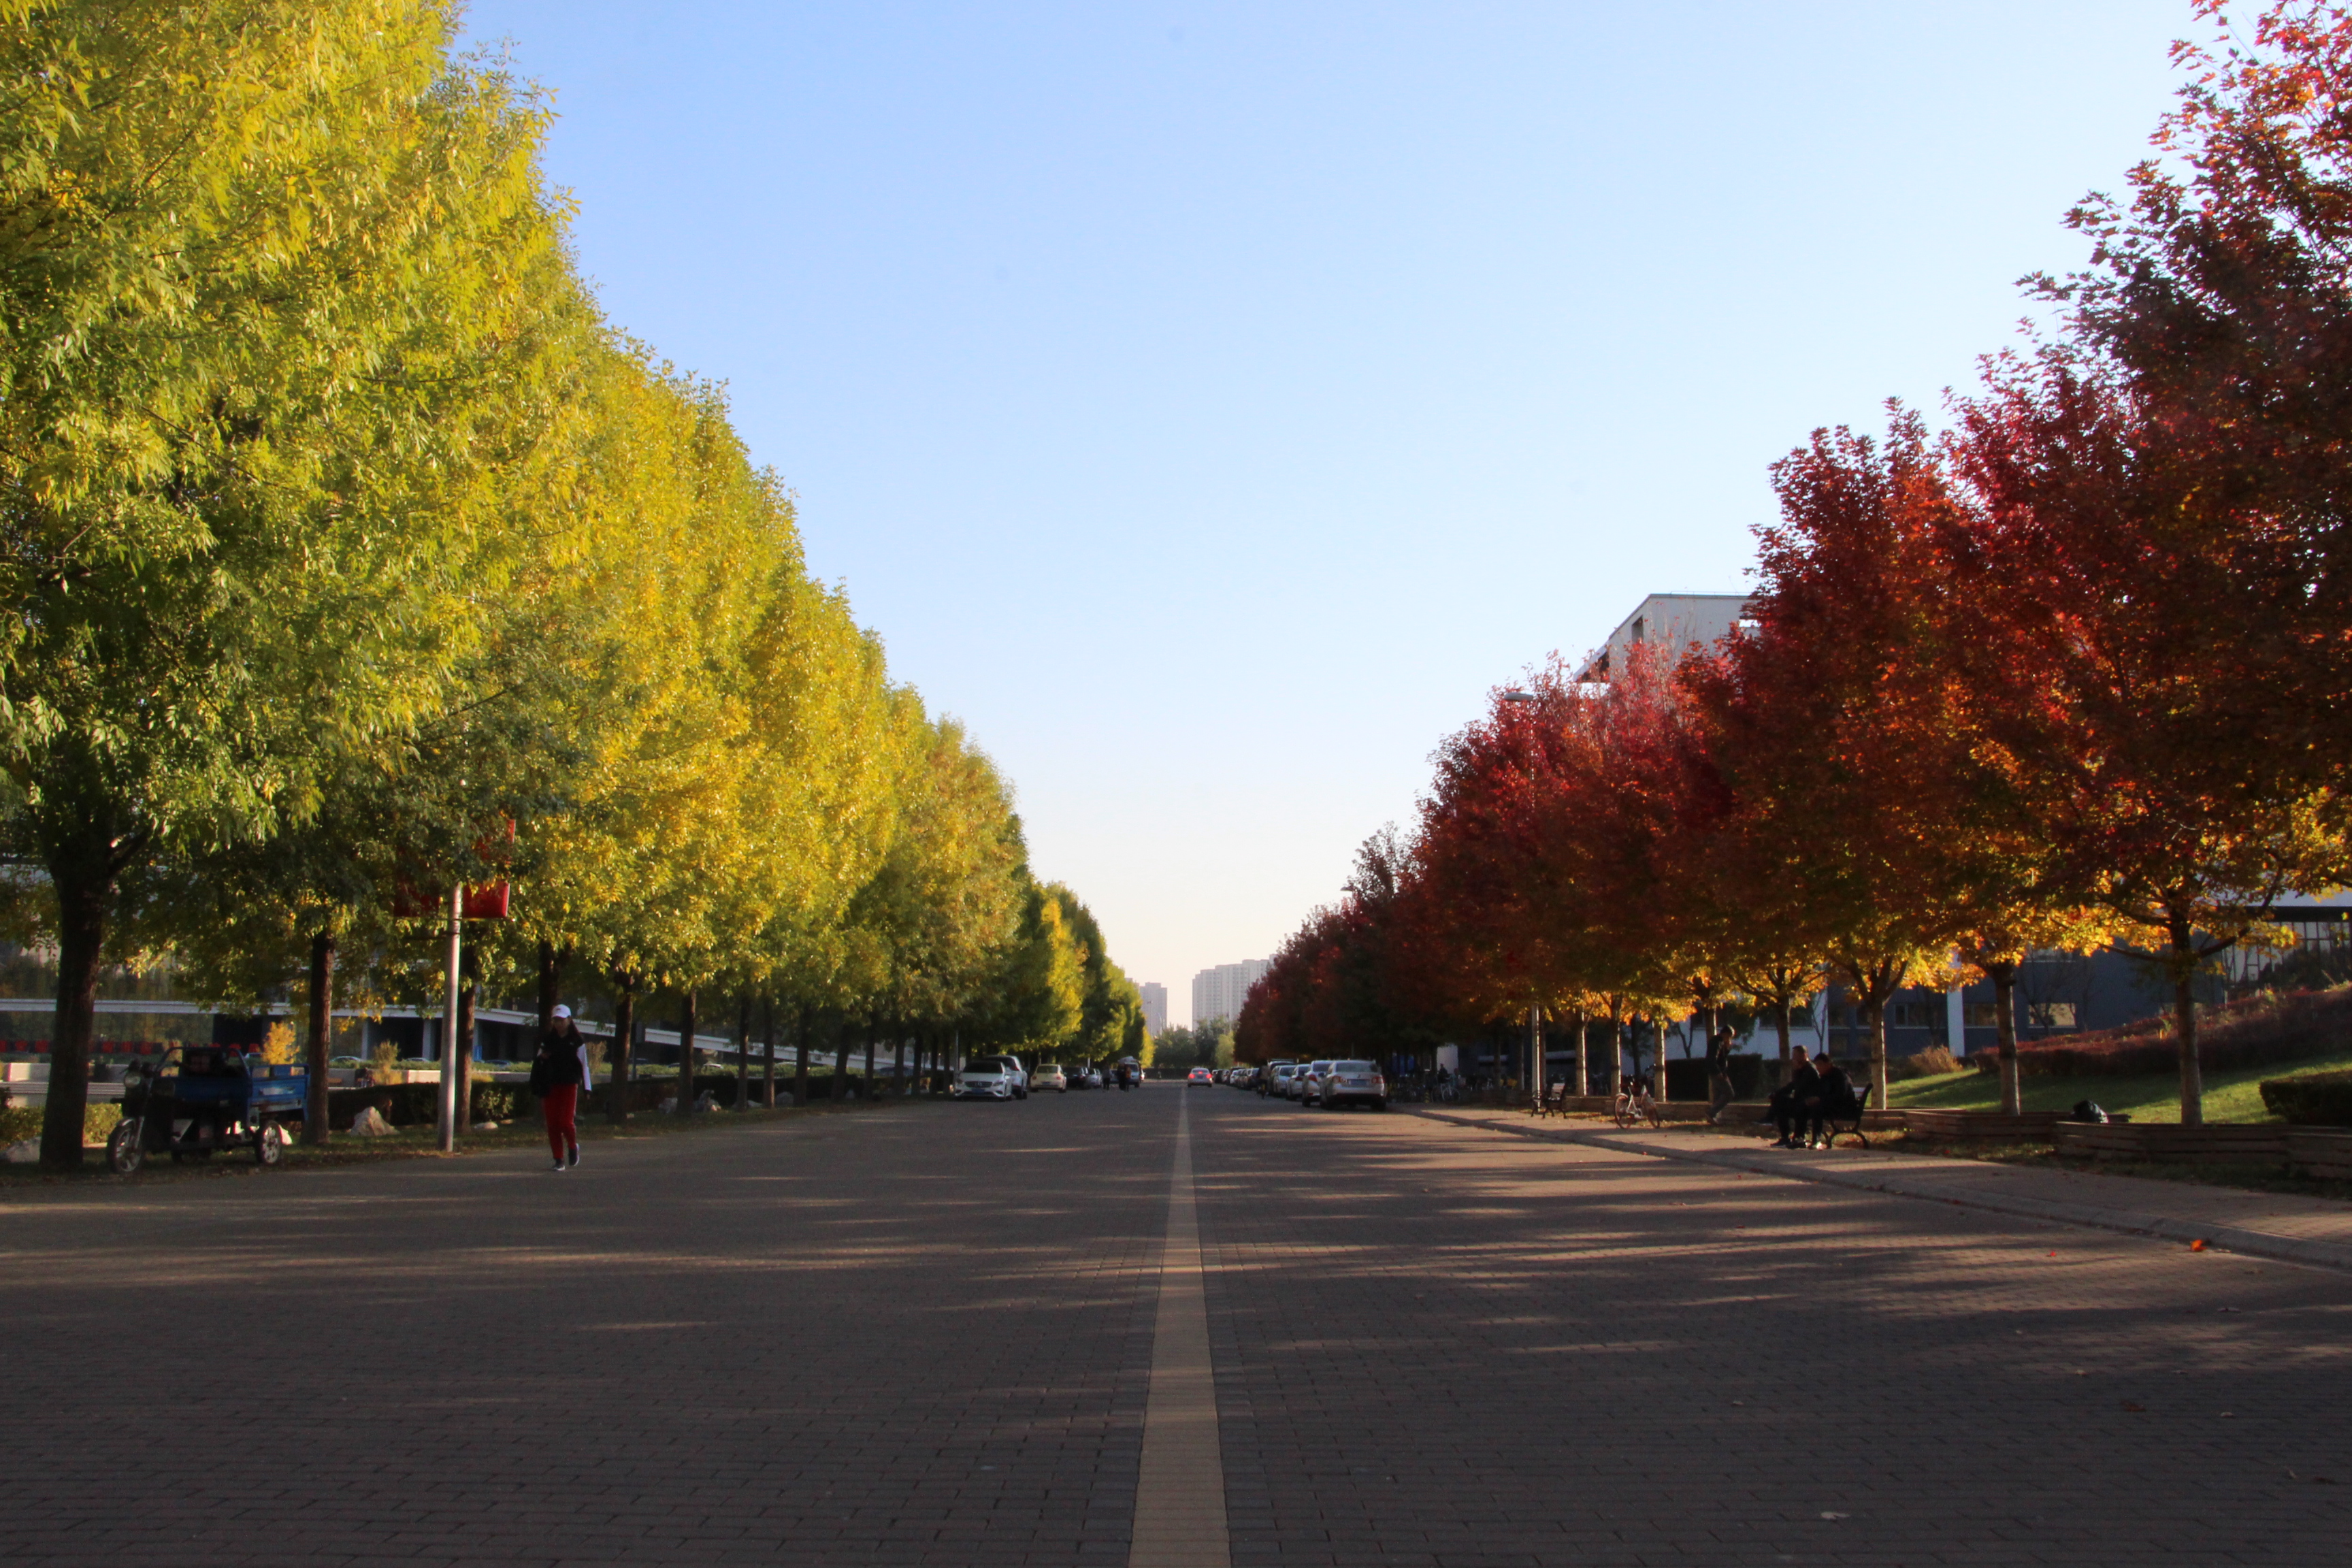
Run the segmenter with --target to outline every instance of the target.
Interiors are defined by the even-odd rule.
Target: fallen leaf
[[[2190,1243],[2189,1249],[2193,1252],[2201,1252],[2208,1249],[2208,1241],[2204,1238],[2196,1238]]]
[[[1826,1511],[1821,1513],[1820,1517],[1825,1521],[1839,1521],[1848,1519],[1850,1515],[1843,1512]]]

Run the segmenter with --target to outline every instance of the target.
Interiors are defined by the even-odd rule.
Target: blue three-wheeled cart
[[[168,1049],[156,1068],[134,1068],[125,1075],[122,1119],[108,1142],[110,1166],[120,1174],[135,1172],[150,1153],[169,1152],[175,1163],[209,1158],[218,1149],[250,1148],[258,1165],[275,1165],[288,1143],[284,1122],[304,1114],[308,1076],[300,1065],[271,1065],[250,1059],[234,1046],[176,1046]]]

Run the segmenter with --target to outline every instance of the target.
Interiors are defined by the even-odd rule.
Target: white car
[[[1015,1058],[990,1057],[973,1059],[958,1074],[951,1097],[955,1099],[1010,1100],[1026,1099],[1027,1081]]]
[[[1070,1083],[1059,1065],[1045,1064],[1038,1067],[1030,1079],[1030,1088],[1039,1091],[1049,1089],[1066,1093]]]

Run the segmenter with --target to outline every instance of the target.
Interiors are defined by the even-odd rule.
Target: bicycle
[[[1646,1083],[1638,1083],[1622,1089],[1612,1106],[1612,1117],[1621,1129],[1630,1129],[1645,1121],[1654,1128],[1664,1128],[1664,1117],[1656,1103],[1652,1098]]]

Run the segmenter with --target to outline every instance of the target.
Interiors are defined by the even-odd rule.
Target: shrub
[[[2207,1070],[2226,1070],[2295,1061],[2352,1050],[2352,984],[2322,991],[2261,994],[2200,1013],[2200,1059]],[[2020,1071],[2026,1076],[2059,1077],[2083,1075],[2142,1076],[2168,1072],[2178,1064],[2178,1050],[2169,1016],[2163,1016],[2063,1041],[2019,1047]]]
[[[2326,1072],[2262,1081],[2259,1089],[2266,1108],[2287,1121],[2302,1125],[2352,1126],[2352,1072]]]
[[[1888,1075],[1891,1080],[1900,1081],[1951,1073],[1960,1069],[1961,1065],[1946,1047],[1933,1046],[1913,1054],[1891,1059],[1888,1064]]]
[[[20,1104],[0,1109],[0,1147],[41,1135],[45,1106],[38,1104]],[[84,1142],[86,1145],[103,1144],[120,1121],[121,1112],[119,1102],[106,1101],[88,1103],[85,1110]]]

